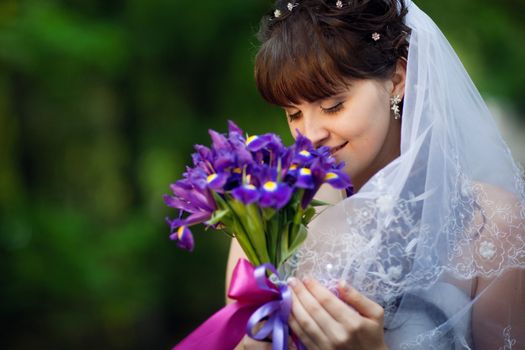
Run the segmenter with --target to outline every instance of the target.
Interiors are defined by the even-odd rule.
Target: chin
[[[347,164],[349,163],[345,162],[345,166],[342,169],[350,178],[352,181],[352,178],[356,176],[356,174],[354,170],[349,166]]]

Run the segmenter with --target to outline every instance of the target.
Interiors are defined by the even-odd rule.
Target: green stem
[[[249,232],[243,224],[242,216],[235,210],[234,206],[233,197],[231,201],[225,200],[218,194],[214,193],[214,196],[219,207],[220,206],[227,207],[230,211],[232,215],[232,219],[229,225],[233,228],[235,236],[250,261],[256,266],[257,266],[264,262],[258,254],[257,247],[254,243],[250,238]]]

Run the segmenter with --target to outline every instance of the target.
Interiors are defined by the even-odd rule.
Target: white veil
[[[285,270],[300,277],[309,276],[316,278],[329,287],[334,287],[338,279],[344,279],[360,291],[385,307],[385,336],[390,349],[525,349],[525,186],[523,172],[513,159],[508,148],[502,139],[487,107],[447,40],[431,19],[413,3],[409,2],[406,23],[411,29],[401,135],[401,155],[371,178],[355,195],[322,212],[309,226],[309,235],[301,250],[285,265]]]

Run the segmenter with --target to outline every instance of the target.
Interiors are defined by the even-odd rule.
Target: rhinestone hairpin
[[[343,2],[341,0],[337,0],[336,5],[337,9],[338,7],[339,9],[343,7]]]
[[[379,33],[375,32],[371,35],[371,36],[374,41],[378,41],[381,37],[381,35]]]
[[[281,11],[278,9],[277,8],[274,12],[274,16],[275,18],[279,18],[281,15]]]

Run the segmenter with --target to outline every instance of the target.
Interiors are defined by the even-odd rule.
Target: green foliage
[[[1,336],[4,349],[131,349],[168,348],[222,305],[224,298],[224,273],[229,237],[216,231],[195,232],[198,248],[192,255],[177,249],[169,239],[163,217],[175,215],[161,202],[170,182],[180,177],[194,143],[207,143],[207,128],[222,129],[226,119],[234,119],[241,127],[254,133],[271,131],[280,133],[289,141],[286,123],[279,110],[262,102],[253,83],[253,59],[257,44],[254,36],[260,15],[268,10],[271,2],[202,0],[190,2],[167,0],[5,0],[0,3],[0,244],[1,312],[4,325]],[[524,4],[519,1],[427,0],[417,3],[432,16],[448,36],[482,93],[507,101],[525,115],[521,90],[525,77],[525,47],[520,44],[525,32],[523,22]]]

